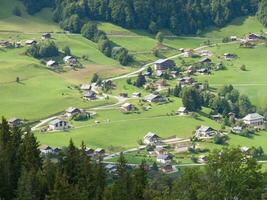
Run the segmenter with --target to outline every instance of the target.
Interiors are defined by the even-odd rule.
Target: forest
[[[197,34],[209,26],[214,26],[221,27],[236,17],[248,15],[254,15],[258,9],[259,0],[181,0],[124,0],[78,0],[74,1],[66,0],[45,0],[47,1],[39,0],[22,0],[26,6],[29,13],[34,13],[46,6],[51,6],[54,10],[54,20],[59,23],[65,29],[70,31],[79,32],[84,23],[89,20],[94,20],[111,22],[126,28],[135,28],[148,30],[152,33],[156,33],[159,29],[166,28],[176,34]],[[259,13],[259,19],[267,17],[262,15],[264,14]],[[267,7],[263,0],[260,7]],[[259,10],[264,10],[264,8],[260,8]]]
[[[202,168],[195,167],[179,169],[178,175],[165,175],[160,173],[156,164],[149,166],[143,161],[140,166],[135,168],[129,166],[122,153],[118,160],[115,174],[111,175],[106,172],[101,158],[92,160],[85,152],[86,147],[83,143],[78,149],[71,140],[68,146],[60,152],[57,158],[53,158],[41,156],[38,143],[35,137],[27,127],[23,131],[17,128],[10,128],[6,120],[2,119],[0,126],[0,199],[3,200],[74,200],[195,200],[236,199],[248,200],[255,199],[267,199],[267,193],[266,189],[267,183],[267,174],[261,170],[261,165],[256,162],[255,155],[251,152],[243,152],[238,148],[226,148],[222,150],[215,150],[208,156],[207,165]]]

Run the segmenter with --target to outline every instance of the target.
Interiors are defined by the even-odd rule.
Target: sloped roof
[[[250,121],[255,120],[259,120],[264,119],[264,117],[257,113],[253,113],[249,114],[243,118],[243,120]]]

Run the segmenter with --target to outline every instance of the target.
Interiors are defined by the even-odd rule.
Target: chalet
[[[117,170],[117,166],[114,164],[108,164],[104,167],[105,169],[108,173],[115,173]]]
[[[258,40],[265,39],[265,37],[255,33],[251,33],[247,35],[246,38],[247,40],[252,41]]]
[[[158,70],[165,70],[170,69],[176,66],[175,62],[173,60],[167,59],[160,59],[158,60],[154,63],[154,65],[155,69]]]
[[[162,79],[161,79],[157,81],[156,84],[157,88],[160,89],[161,89],[167,86],[166,80]]]
[[[129,103],[126,103],[121,106],[122,111],[127,112],[129,112],[135,109],[135,106],[134,105]]]
[[[156,71],[156,76],[159,77],[163,76],[164,72],[165,71],[159,70]]]
[[[232,60],[236,58],[237,57],[236,54],[226,53],[224,55],[224,59],[227,60]]]
[[[144,136],[143,143],[147,145],[156,144],[157,144],[161,141],[160,140],[159,136],[154,133],[150,132],[148,133]]]
[[[179,51],[182,53],[184,53],[185,49],[184,48],[180,48]]]
[[[200,68],[202,69],[198,69],[197,72],[202,75],[205,75],[210,73],[210,70],[207,68]]]
[[[205,57],[201,59],[200,58],[199,63],[204,64],[210,64],[211,63],[211,59],[206,57]]]
[[[210,118],[213,120],[218,121],[222,119],[222,116],[220,114],[216,114],[214,115],[210,115]]]
[[[144,73],[144,76],[150,77],[152,74],[152,72],[148,72],[148,71]]]
[[[58,63],[56,61],[50,60],[48,62],[47,60],[46,66],[50,68],[54,68],[58,67]]]
[[[48,39],[52,38],[51,37],[51,34],[49,33],[43,33],[41,37],[43,40]]]
[[[194,79],[191,77],[185,77],[177,79],[178,81],[178,85],[183,85],[181,86],[186,85],[192,85],[194,83]]]
[[[171,71],[170,74],[173,78],[177,78],[179,74],[179,72],[177,71]]]
[[[165,148],[162,146],[156,146],[155,150],[154,151],[157,155],[166,154],[167,153],[166,148]]]
[[[77,64],[77,59],[72,56],[65,56],[63,59],[63,61],[67,64],[71,66],[76,66]]]
[[[191,74],[195,73],[195,68],[193,66],[189,66],[186,71],[190,76]]]
[[[61,151],[62,149],[57,147],[55,148],[53,148],[53,153],[54,155],[58,155]]]
[[[157,102],[161,102],[162,101],[162,97],[160,95],[152,94],[147,95],[149,96],[144,97],[144,100],[147,102],[151,102],[149,103],[155,102],[156,103]]]
[[[120,93],[119,96],[125,98],[129,97],[128,96],[128,94],[126,93]]]
[[[230,40],[232,41],[236,41],[237,40],[237,36],[230,36]]]
[[[248,152],[250,148],[245,146],[241,147],[240,146],[240,150],[243,154],[244,153]]]
[[[160,166],[160,170],[164,173],[170,173],[174,171],[173,166],[170,164],[164,164]]]
[[[0,43],[0,47],[7,48],[13,45],[8,41],[4,40],[1,40]]]
[[[243,128],[240,126],[236,126],[232,128],[231,127],[231,132],[236,134],[240,134],[242,132]]]
[[[70,107],[65,110],[65,115],[64,116],[68,118],[70,118],[76,115],[77,114],[81,114],[83,110],[73,107]]]
[[[264,124],[264,117],[257,113],[252,113],[250,114],[249,114],[243,118],[243,122],[248,125],[253,127],[258,128],[262,127]]]
[[[187,107],[181,107],[177,110],[176,114],[179,115],[184,115],[188,114],[188,112],[186,108]]]
[[[16,118],[10,118],[8,121],[9,126],[13,127],[17,127],[22,125],[23,123],[24,122],[20,119]]]
[[[167,163],[171,163],[172,159],[170,155],[166,154],[161,154],[157,156],[156,161],[159,163],[166,164]]]
[[[90,91],[92,87],[90,84],[83,84],[80,86],[80,90],[85,91]]]
[[[90,100],[94,100],[98,97],[96,97],[96,93],[93,91],[87,91],[83,93],[83,99],[90,101]]]
[[[22,42],[18,41],[15,43],[15,48],[20,48],[22,44],[20,43]]]
[[[213,128],[206,126],[201,126],[200,128],[196,130],[195,135],[197,138],[206,137],[211,137],[217,134],[217,130],[216,132]]]
[[[95,153],[95,156],[104,156],[105,154],[105,150],[101,148],[97,148],[99,149],[96,149],[94,153]]]
[[[47,145],[42,145],[39,149],[42,155],[46,155],[54,153],[53,152],[53,148]]]
[[[51,131],[60,130],[64,130],[70,128],[70,125],[65,121],[57,118],[53,120],[49,123],[48,129]]]
[[[247,48],[253,48],[254,44],[252,43],[248,40],[242,40],[240,44],[240,47]]]
[[[132,94],[132,97],[135,98],[139,98],[143,95],[139,92],[136,92]]]
[[[198,159],[198,163],[205,163],[207,160],[207,156],[203,155],[200,155]]]
[[[27,46],[31,46],[38,43],[36,42],[38,41],[32,40],[26,40],[25,43]]]
[[[90,148],[86,148],[85,151],[86,155],[90,157],[94,155],[94,149]]]

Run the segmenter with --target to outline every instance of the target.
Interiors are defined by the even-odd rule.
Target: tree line
[[[146,29],[153,33],[157,33],[159,29],[166,28],[177,34],[193,34],[198,33],[205,28],[209,26],[223,26],[234,18],[240,16],[255,14],[258,8],[259,0],[203,0],[147,0],[78,0],[74,1],[64,0],[45,0],[45,1],[22,0],[30,13],[34,13],[44,6],[52,6],[54,9],[54,20],[60,23],[62,27],[67,28],[76,33],[82,26],[87,19],[111,22],[126,28],[131,28]]]

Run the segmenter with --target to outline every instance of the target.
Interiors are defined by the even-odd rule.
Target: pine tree
[[[144,200],[145,198],[145,191],[147,188],[148,182],[147,177],[147,173],[146,169],[147,167],[145,161],[142,161],[142,162],[138,169],[135,170],[134,175],[134,199],[137,200]]]

